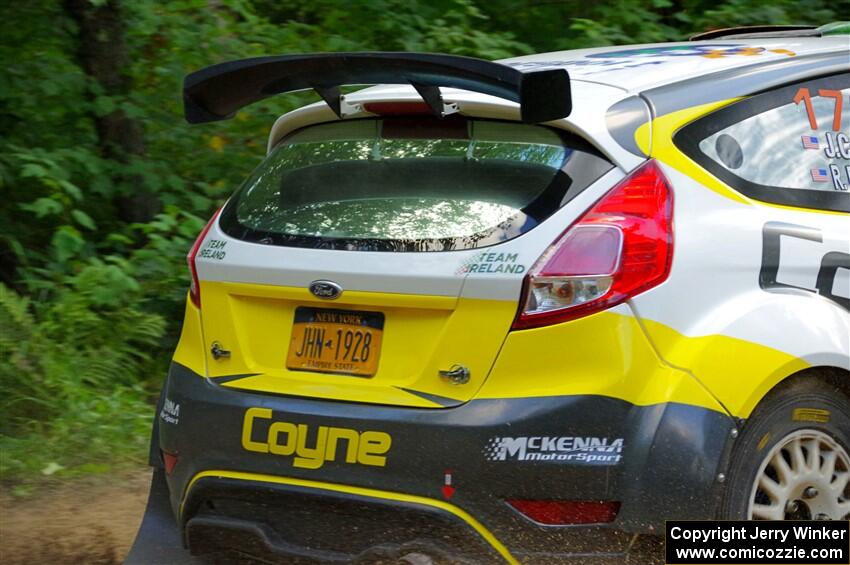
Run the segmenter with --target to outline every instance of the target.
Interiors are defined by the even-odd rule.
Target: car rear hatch
[[[221,386],[259,392],[402,406],[436,408],[455,406],[472,398],[485,380],[515,317],[524,274],[553,238],[550,233],[540,243],[525,236],[614,166],[578,136],[543,126],[455,117],[439,119],[428,116],[399,116],[331,122],[299,129],[282,140],[226,205],[201,244],[196,260],[209,377]]]

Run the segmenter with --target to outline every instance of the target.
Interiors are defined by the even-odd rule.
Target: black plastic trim
[[[409,553],[420,552],[456,563],[496,563],[503,561],[495,549],[468,524],[453,514],[435,507],[403,501],[380,499],[348,493],[307,487],[229,478],[203,477],[187,493],[185,526],[187,543],[192,555],[249,549],[250,555],[272,562],[291,563],[300,559],[310,562],[370,563],[376,561],[392,562]],[[364,520],[376,520],[376,515],[386,518],[377,522],[344,524],[353,530],[343,533],[338,528],[348,515],[362,516],[357,510],[365,513]],[[292,519],[305,524],[311,535],[332,542],[320,547],[311,539],[303,537],[304,530],[291,525]],[[383,531],[383,538],[377,538],[357,531],[368,528]],[[437,529],[441,535],[433,536]]]
[[[356,52],[271,56],[237,60],[214,65],[189,74],[184,81],[184,111],[188,123],[201,123],[229,119],[239,109],[276,94],[313,89],[340,115],[339,87],[345,85],[378,84],[412,84],[419,92],[434,93],[434,87],[452,87],[495,96],[520,104],[522,122],[537,123],[568,117],[572,108],[569,74],[565,69],[551,69],[529,72],[523,72],[507,65],[475,58],[443,54],[396,52]]]
[[[689,37],[689,41],[699,41],[730,37],[734,37],[739,39],[752,38],[795,37],[820,37],[822,34],[817,26],[799,25],[755,25],[751,26],[745,26],[712,30],[695,34]]]
[[[497,399],[474,399],[457,407],[427,409],[279,396],[219,387],[173,362],[166,397],[181,405],[180,425],[161,424],[159,439],[163,448],[180,453],[181,459],[169,478],[173,508],[178,508],[187,485],[198,472],[221,469],[315,480],[331,484],[360,486],[440,500],[445,470],[451,469],[456,490],[450,502],[472,514],[512,551],[538,553],[556,545],[571,553],[625,550],[629,534],[659,531],[665,519],[710,519],[714,514],[718,472],[725,472],[725,459],[735,421],[720,411],[676,403],[636,406],[623,400],[593,395]],[[244,450],[242,443],[245,410],[251,406],[272,409],[273,418],[252,425],[255,438],[262,438],[272,419],[303,424],[315,433],[318,425],[387,432],[394,440],[384,467],[350,464],[341,459],[324,462],[319,471],[294,468],[292,458]],[[491,460],[484,451],[492,438],[541,437],[556,435],[623,439],[622,461],[597,463],[521,460],[510,455],[505,460]],[[575,525],[541,528],[518,516],[503,503],[505,498],[621,501],[621,512],[612,524],[584,526]]]

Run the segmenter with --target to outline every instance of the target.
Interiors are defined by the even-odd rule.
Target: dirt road
[[[113,476],[99,476],[72,480],[57,486],[45,487],[43,491],[23,498],[15,498],[0,490],[0,562],[6,565],[45,563],[57,564],[84,563],[94,565],[107,565],[120,564],[132,543],[144,512],[150,478],[150,470],[144,469]]]

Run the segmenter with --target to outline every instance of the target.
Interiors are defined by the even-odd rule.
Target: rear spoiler
[[[229,119],[239,109],[272,95],[308,89],[314,89],[339,117],[343,117],[345,108],[339,87],[346,85],[379,84],[411,84],[436,114],[442,116],[444,109],[439,87],[451,87],[491,95],[519,103],[522,122],[535,123],[564,118],[570,114],[572,107],[569,76],[565,68],[524,72],[507,65],[470,57],[440,54],[397,52],[359,52],[258,57],[222,63],[205,68],[187,75],[184,81],[184,110],[188,123],[202,123]]]

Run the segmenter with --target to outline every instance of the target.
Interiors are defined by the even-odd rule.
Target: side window
[[[850,211],[850,123],[850,75],[843,74],[798,83],[753,96],[712,113],[681,129],[674,137],[675,144],[707,170],[740,192],[755,199],[773,203],[837,211]]]

